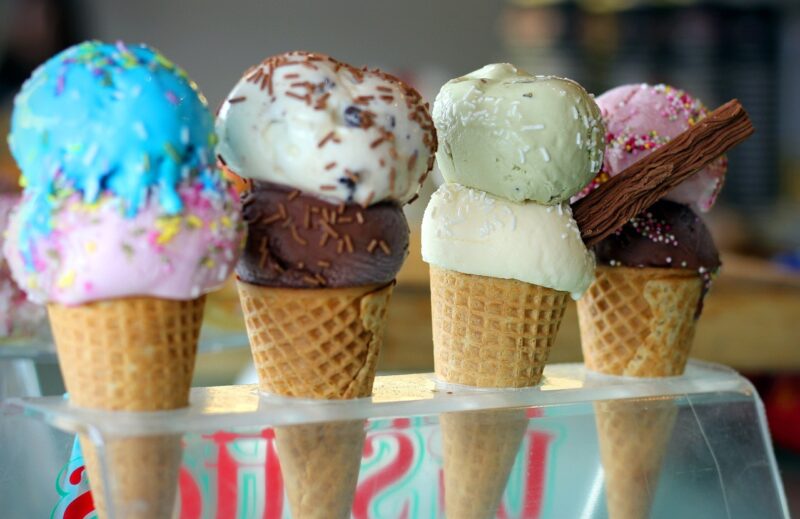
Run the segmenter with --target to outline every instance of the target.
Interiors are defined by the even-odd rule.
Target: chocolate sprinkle
[[[643,210],[653,204],[673,188],[743,141],[753,133],[754,129],[747,113],[738,101],[734,99],[724,104],[692,127],[611,178],[573,206],[574,217],[581,231],[582,237],[587,246],[595,245]]]

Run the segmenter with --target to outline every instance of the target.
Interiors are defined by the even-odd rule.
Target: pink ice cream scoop
[[[26,295],[15,282],[12,277],[9,266],[0,253],[0,337],[4,338],[29,335],[36,332],[45,319],[45,308],[30,301]],[[0,229],[4,231],[8,225],[11,212],[20,199],[19,194],[0,194]],[[0,239],[0,244],[5,241],[4,234]]]
[[[606,145],[603,166],[593,181],[571,200],[574,202],[585,196],[609,178],[616,175],[654,150],[688,129],[707,115],[708,111],[701,102],[684,91],[667,85],[649,85],[644,83],[617,87],[598,97],[596,101],[601,110],[606,130]],[[666,199],[692,206],[706,213],[713,205],[722,186],[727,168],[727,157],[719,158],[668,193]]]
[[[147,297],[177,300],[194,300],[221,285],[236,265],[244,231],[238,197],[215,166],[214,153],[217,139],[207,101],[184,71],[149,46],[90,41],[66,49],[40,66],[15,97],[9,145],[22,174],[23,198],[11,216],[4,251],[14,278],[33,302],[75,305],[127,297]]]
[[[166,215],[157,204],[148,204],[132,218],[125,215],[119,199],[105,194],[94,204],[85,204],[78,193],[66,200],[54,214],[52,232],[34,239],[31,248],[33,268],[31,269],[20,250],[18,240],[6,240],[5,254],[14,275],[33,301],[41,303],[54,302],[70,305],[136,295],[145,295],[168,299],[185,299],[197,297],[220,285],[231,272],[239,253],[242,240],[242,223],[234,193],[208,190],[199,182],[181,184],[177,191],[185,210],[180,215]],[[21,219],[12,218],[8,232],[10,236],[18,236]]]

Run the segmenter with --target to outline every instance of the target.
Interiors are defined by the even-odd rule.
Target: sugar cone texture
[[[441,414],[440,419],[444,460],[445,518],[450,519],[487,519],[495,517],[528,423],[524,410],[520,409],[492,410]]]
[[[81,407],[109,411],[152,411],[176,409],[187,406],[205,297],[189,301],[174,301],[143,297],[98,302],[72,307],[50,304],[48,311],[65,383],[72,404]],[[106,469],[113,480],[112,488],[106,490],[98,451],[87,437],[81,435],[80,440],[97,513],[100,519],[110,518],[108,498],[112,500],[116,518],[136,518],[171,517],[174,509],[181,455],[180,436],[160,436],[109,440],[105,446]]]
[[[106,468],[113,477],[112,487],[106,490],[98,451],[88,437],[80,434],[79,438],[97,515],[101,519],[112,517],[108,511],[112,508],[107,501],[106,493],[110,492],[110,498],[113,502],[114,518],[129,519],[162,518],[168,519],[173,517],[177,493],[179,471],[182,459],[181,435],[177,435],[116,439],[107,443],[105,447]]]
[[[365,436],[364,421],[353,421],[281,427],[275,428],[277,450],[281,464],[281,469],[293,519],[349,519],[358,478]]]
[[[649,516],[664,457],[677,415],[677,407],[672,399],[602,401],[594,403],[602,467],[604,471],[607,506],[609,519],[645,519]]]
[[[371,395],[377,362],[385,328],[386,312],[393,285],[374,285],[350,288],[306,289],[288,289],[258,286],[239,281],[238,286],[253,356],[261,390],[273,394],[306,398],[341,399],[364,397]]]
[[[540,382],[541,376],[563,316],[568,297],[567,293],[523,282],[461,273],[436,267],[431,264],[430,273],[435,371],[439,378],[448,382],[473,386],[506,388],[534,386]]]
[[[346,399],[371,396],[378,356],[384,335],[387,308],[394,284],[335,289],[287,289],[257,286],[239,281],[238,286],[261,391],[283,396],[323,399]],[[275,428],[277,449],[293,519],[349,518],[357,483],[365,434],[363,421],[280,427]]]
[[[684,371],[695,332],[696,312],[702,295],[703,281],[694,270],[682,269],[607,267],[597,267],[595,281],[577,304],[585,366],[594,371],[608,374],[641,377],[654,377],[680,375]]]

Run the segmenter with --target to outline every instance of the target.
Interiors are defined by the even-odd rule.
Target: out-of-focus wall
[[[270,55],[290,50],[303,49],[327,53],[347,62],[400,72],[413,70],[422,73],[425,82],[425,71],[444,68],[451,76],[467,72],[502,57],[502,47],[495,23],[503,6],[501,1],[471,0],[420,0],[388,1],[337,0],[333,1],[307,0],[278,1],[238,0],[223,2],[216,0],[139,0],[135,1],[101,0],[84,0],[95,37],[109,40],[144,41],[156,47],[185,68],[196,81],[215,107],[246,68]],[[426,95],[435,94],[427,85],[419,85]]]

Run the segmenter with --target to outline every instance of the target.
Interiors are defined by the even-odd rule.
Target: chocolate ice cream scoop
[[[248,227],[248,235],[244,252],[237,268],[237,274],[242,281],[258,285],[293,288],[347,287],[392,282],[408,253],[409,228],[401,208],[392,202],[382,202],[365,208],[354,204],[332,204],[294,189],[266,182],[254,181],[251,190],[243,196],[243,215]]]
[[[663,200],[656,203],[632,219],[615,232],[604,239],[594,247],[598,264],[615,266],[670,268],[696,269],[703,278],[721,266],[719,256],[710,233],[700,218],[685,205]]]

